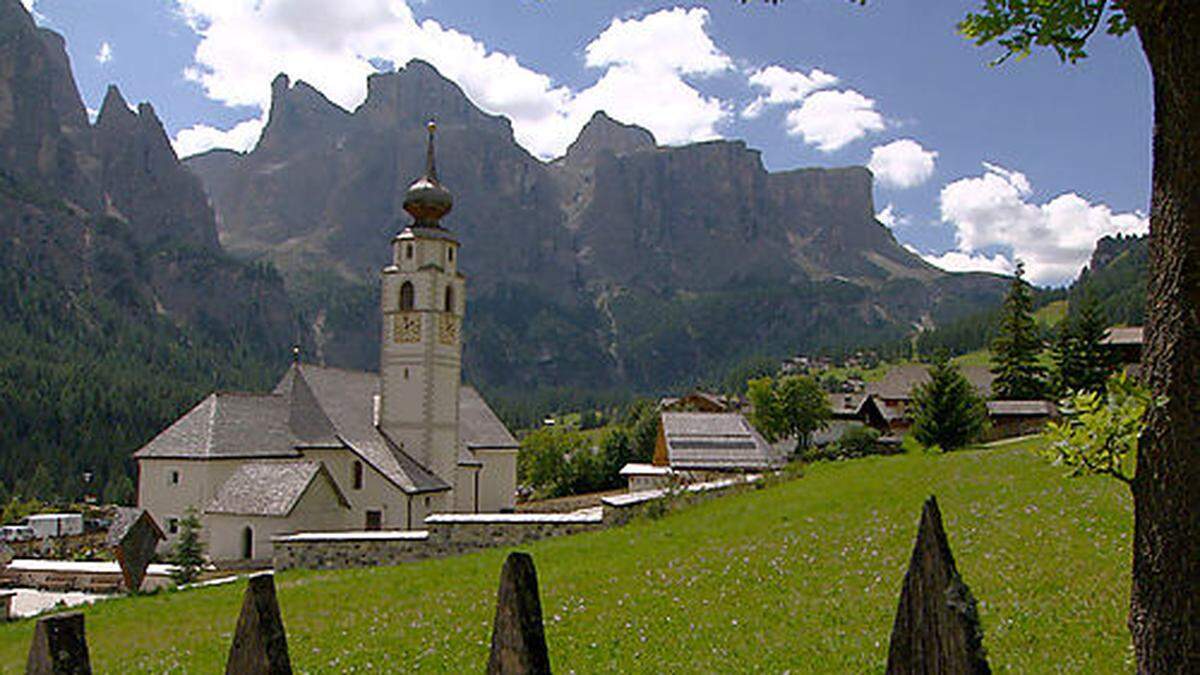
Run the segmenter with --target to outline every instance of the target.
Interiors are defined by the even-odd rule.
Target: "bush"
[[[847,429],[835,444],[841,455],[848,457],[858,457],[878,453],[881,449],[877,442],[881,435],[879,431],[873,427],[856,425]]]

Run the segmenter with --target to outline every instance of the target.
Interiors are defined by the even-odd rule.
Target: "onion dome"
[[[406,192],[403,208],[414,218],[414,227],[440,227],[439,220],[451,210],[453,202],[450,192],[439,183],[437,176],[434,155],[434,134],[436,130],[436,125],[432,120],[427,124],[428,136],[427,157],[425,174],[411,185]]]

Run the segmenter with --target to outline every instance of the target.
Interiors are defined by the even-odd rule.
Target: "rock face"
[[[246,155],[217,151],[186,160],[212,195],[222,242],[233,251],[274,259],[313,321],[322,359],[344,365],[375,366],[377,325],[339,316],[339,306],[371,307],[378,269],[387,262],[389,239],[407,224],[397,201],[422,168],[425,121],[438,120],[439,174],[455,195],[455,210],[445,223],[460,237],[469,284],[466,363],[470,379],[495,386],[573,385],[659,387],[698,377],[748,356],[901,337],[915,323],[947,318],[966,309],[953,301],[964,290],[966,302],[999,299],[1003,285],[993,276],[946,274],[907,252],[873,216],[870,173],[860,167],[767,173],[757,152],[734,140],[661,148],[648,131],[596,113],[563,158],[543,164],[516,145],[508,120],[480,112],[458,88],[426,63],[415,61],[395,72],[370,76],[366,101],[354,111],[341,110],[303,82],[275,79],[270,119],[258,146]]]
[[[219,247],[215,219],[202,184],[177,158],[151,105],[143,103],[131,111],[118,90],[110,86],[95,126],[90,125],[72,76],[62,37],[35,25],[19,0],[0,0],[0,260],[74,293],[88,292],[116,303],[133,320],[162,315],[178,326],[231,341],[235,334],[246,343],[287,354],[287,346],[302,337],[281,280],[271,272],[230,258]]]

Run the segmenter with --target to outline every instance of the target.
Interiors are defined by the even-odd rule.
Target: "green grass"
[[[1131,506],[1125,486],[1104,478],[1068,478],[1029,451],[1036,441],[945,455],[916,454],[812,465],[802,479],[715,500],[651,521],[640,521],[622,528],[528,545],[538,567],[549,647],[556,672],[882,672],[891,625],[923,498],[936,493],[960,572],[979,600],[989,658],[994,672],[1130,672],[1130,642],[1124,626],[1130,561]],[[333,572],[288,572],[276,578],[294,667],[305,672],[391,671],[480,672],[485,664],[498,575],[506,551],[495,551],[395,567]],[[245,584],[102,602],[86,611],[90,648],[96,672],[221,672]],[[0,659],[4,672],[20,672],[33,628],[30,620],[0,626]]]
[[[991,367],[991,353],[989,349],[980,349],[953,358],[951,361],[960,367],[973,366]]]
[[[1034,314],[1035,319],[1040,325],[1051,327],[1055,326],[1059,323],[1066,317],[1069,308],[1068,301],[1064,299],[1051,302],[1040,308]]]

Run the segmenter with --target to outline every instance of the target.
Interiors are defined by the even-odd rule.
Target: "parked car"
[[[0,541],[9,541],[13,542],[22,541],[27,541],[36,538],[36,533],[32,528],[26,525],[11,525],[0,527]]]

